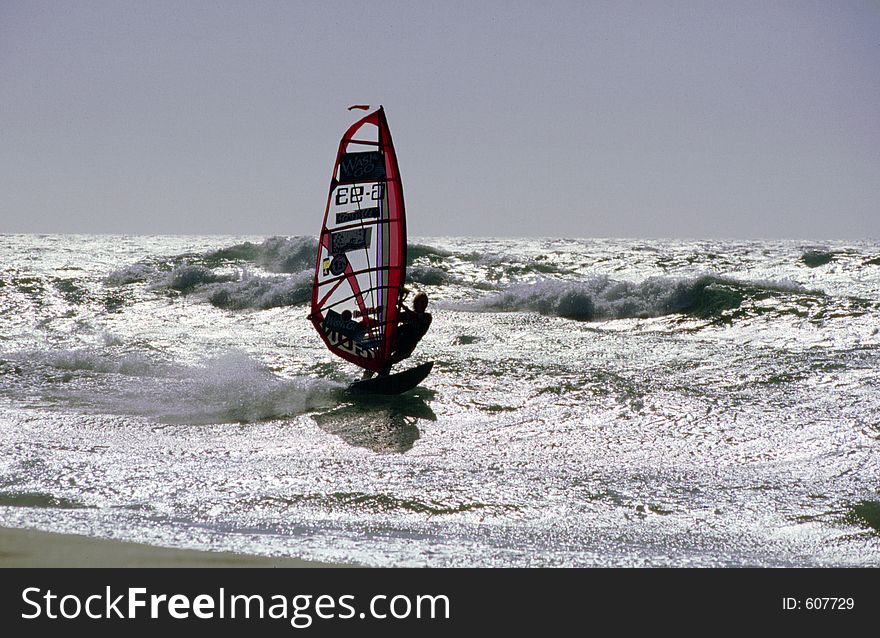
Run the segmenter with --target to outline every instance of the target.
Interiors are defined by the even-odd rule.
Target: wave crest
[[[420,258],[425,258],[432,262],[440,261],[444,258],[449,257],[453,254],[449,251],[428,245],[415,243],[409,243],[407,246],[407,265],[412,265],[414,261]]]
[[[168,288],[182,292],[187,292],[192,290],[198,286],[207,284],[231,281],[233,279],[232,275],[217,274],[212,269],[199,265],[184,264],[175,268],[169,273],[164,276],[154,287],[161,288]]]
[[[286,237],[282,236],[274,236],[266,239],[260,244],[246,242],[204,254],[204,262],[210,265],[217,265],[224,262],[235,261],[249,261],[271,272],[282,273],[295,273],[313,266],[318,244],[316,238],[307,236]]]
[[[408,270],[407,275],[412,282],[424,285],[441,285],[450,281],[449,275],[442,269],[431,266],[411,266]]]
[[[146,262],[138,262],[117,269],[109,273],[104,279],[104,283],[109,286],[120,286],[135,283],[145,282],[155,275],[156,271],[156,267]]]
[[[311,299],[312,275],[311,271],[303,271],[283,280],[256,276],[245,276],[242,280],[217,286],[210,293],[208,298],[211,304],[217,307],[233,310],[252,308],[265,309],[306,303]]]
[[[832,251],[820,249],[811,249],[803,252],[801,256],[801,262],[810,268],[813,268],[827,264],[835,259],[836,253]]]
[[[737,309],[750,291],[809,292],[795,282],[745,282],[712,274],[686,278],[652,277],[638,283],[614,280],[606,276],[598,276],[582,282],[543,280],[535,283],[514,285],[502,292],[474,302],[452,305],[456,309],[471,311],[527,311],[581,321],[606,319],[647,318],[682,313],[703,318],[717,317],[726,310]]]

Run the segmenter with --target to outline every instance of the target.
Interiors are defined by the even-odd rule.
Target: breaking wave
[[[231,281],[233,277],[227,274],[216,274],[214,268],[244,263],[251,263],[270,272],[279,273],[296,273],[313,267],[318,241],[312,237],[300,236],[292,237],[272,236],[259,243],[245,242],[205,253],[187,253],[169,257],[144,260],[116,269],[104,277],[104,284],[108,286],[121,286],[134,283],[150,282],[153,288],[170,288],[181,291],[187,291],[204,284]]]
[[[142,261],[122,267],[111,272],[104,279],[104,283],[109,286],[120,286],[135,283],[145,282],[154,277],[157,271],[157,266]]]
[[[414,261],[420,258],[426,258],[432,262],[439,261],[454,254],[449,251],[428,245],[415,243],[409,243],[407,247],[407,265],[412,265]]]
[[[189,254],[154,263],[141,261],[113,271],[104,278],[104,284],[113,288],[130,284],[148,282],[148,289],[156,292],[167,290],[188,294],[197,293],[206,297],[210,303],[217,307],[234,310],[253,308],[264,309],[305,303],[310,299],[311,285],[311,270],[318,241],[309,237],[270,237],[260,244],[246,242],[200,255]],[[294,273],[288,278],[270,277],[250,274],[246,271],[222,272],[218,268],[237,261],[253,262],[271,272]],[[175,265],[168,271],[168,261]]]
[[[500,293],[472,302],[451,305],[455,309],[469,311],[527,311],[581,321],[630,318],[647,318],[681,313],[704,318],[716,317],[725,311],[738,308],[747,296],[759,291],[772,292],[818,294],[792,282],[754,281],[750,283],[712,274],[688,278],[652,277],[638,283],[614,280],[606,276],[598,276],[582,282],[543,280],[535,283],[515,285]]]
[[[310,300],[312,287],[312,271],[303,271],[285,279],[246,275],[239,281],[224,284],[214,287],[208,296],[210,303],[217,307],[233,310],[252,308],[265,309],[306,303]]]
[[[260,244],[246,242],[204,254],[203,261],[209,265],[218,265],[222,263],[231,261],[238,262],[244,261],[251,262],[271,272],[282,273],[294,273],[313,267],[318,244],[316,238],[307,236],[298,236],[292,237],[274,236],[266,239]]]
[[[412,266],[407,269],[407,276],[410,281],[424,285],[441,285],[449,282],[450,278],[447,272],[439,268],[431,266],[419,266]]]
[[[218,274],[209,268],[199,265],[184,264],[175,268],[169,273],[163,275],[159,281],[154,284],[154,288],[168,288],[182,292],[189,292],[200,286],[207,284],[232,281],[233,275]]]
[[[184,293],[203,292],[208,289],[208,300],[215,306],[228,309],[267,308],[299,304],[310,299],[311,272],[317,249],[317,241],[314,237],[302,236],[291,237],[273,236],[260,243],[244,242],[202,254],[188,253],[154,261],[144,260],[116,269],[104,277],[104,284],[113,287],[146,282],[153,291],[168,289]],[[409,280],[424,285],[442,285],[453,281],[446,271],[433,265],[411,265],[416,259],[423,258],[432,263],[438,263],[453,254],[449,251],[423,244],[410,244],[408,248]],[[249,263],[272,273],[291,273],[293,277],[283,280],[244,273],[240,275],[220,272],[215,269]]]
[[[251,262],[271,272],[282,273],[292,273],[311,268],[314,264],[318,243],[316,237],[306,236],[298,236],[292,237],[274,236],[266,239],[260,244],[245,242],[207,253],[201,258],[206,265],[217,265],[230,262]],[[420,258],[424,258],[431,262],[441,261],[452,255],[450,251],[424,244],[410,243],[407,248],[407,264],[411,265]]]

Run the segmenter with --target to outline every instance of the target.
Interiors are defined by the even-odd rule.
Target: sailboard
[[[407,244],[404,197],[398,164],[384,109],[380,107],[351,125],[341,139],[335,161],[319,241],[313,282],[310,319],[321,338],[332,353],[363,368],[377,373],[386,368],[392,353],[399,315],[398,302],[405,285]]]
[[[395,374],[356,381],[350,384],[347,389],[348,394],[361,395],[394,395],[413,389],[429,375],[435,362],[431,361]]]

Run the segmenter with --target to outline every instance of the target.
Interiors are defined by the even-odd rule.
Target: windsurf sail
[[[406,231],[403,191],[397,162],[384,110],[380,107],[351,126],[341,138],[335,162],[319,242],[313,283],[310,319],[331,352],[366,369],[378,372],[385,368],[391,355],[398,319],[398,301],[405,282],[406,250]]]

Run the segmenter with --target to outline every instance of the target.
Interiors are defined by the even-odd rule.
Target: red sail
[[[406,234],[403,191],[397,162],[384,110],[380,107],[351,126],[341,140],[335,163],[319,242],[312,293],[311,321],[327,346],[335,354],[366,369],[378,372],[385,367],[390,357],[397,325],[399,296],[405,282],[406,252]]]

